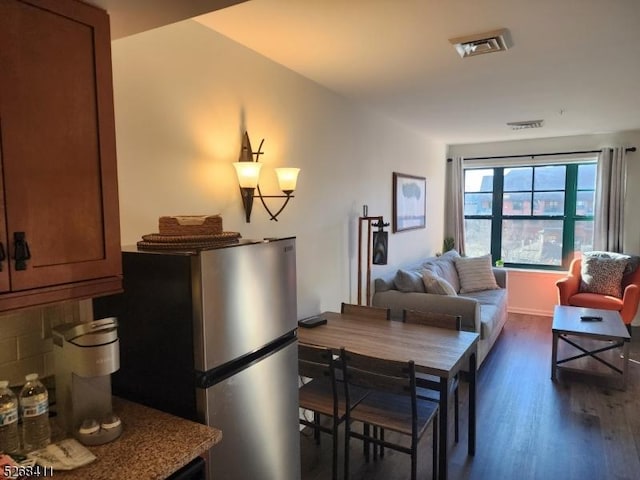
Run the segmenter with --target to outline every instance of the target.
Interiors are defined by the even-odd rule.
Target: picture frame
[[[409,230],[426,228],[426,178],[424,177],[393,172],[393,208],[392,233]]]

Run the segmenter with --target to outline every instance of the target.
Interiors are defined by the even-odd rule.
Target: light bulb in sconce
[[[239,184],[241,188],[256,188],[257,186],[262,163],[258,162],[249,162],[245,161],[243,162],[234,162],[233,164],[236,170]]]
[[[295,191],[297,184],[297,178],[301,168],[274,168],[277,176],[280,189],[286,194],[289,195]]]

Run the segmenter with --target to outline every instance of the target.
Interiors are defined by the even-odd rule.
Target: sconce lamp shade
[[[297,182],[297,178],[301,168],[276,168],[275,170],[280,188],[283,192],[287,194],[291,194],[296,188]]]
[[[245,161],[241,162],[234,162],[233,164],[236,170],[237,175],[240,187],[243,188],[256,188],[258,184],[258,180],[262,163],[258,162]]]

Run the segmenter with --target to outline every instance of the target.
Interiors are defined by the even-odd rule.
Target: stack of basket
[[[237,243],[242,236],[237,232],[223,232],[222,219],[221,215],[190,216],[163,216],[159,218],[159,229],[158,233],[143,235],[142,240],[137,243],[138,249],[151,250],[193,250],[218,247]]]

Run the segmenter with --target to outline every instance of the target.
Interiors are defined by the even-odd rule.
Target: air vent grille
[[[454,45],[455,49],[462,58],[507,50],[511,46],[508,37],[508,30],[504,28],[488,32],[449,39],[450,43]]]
[[[536,128],[540,128],[544,125],[544,120],[528,120],[530,121],[507,122],[507,126],[514,130],[518,130]]]

